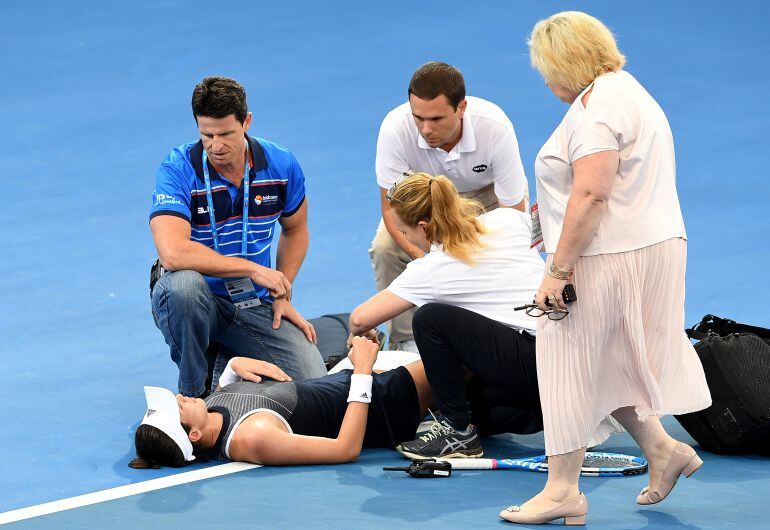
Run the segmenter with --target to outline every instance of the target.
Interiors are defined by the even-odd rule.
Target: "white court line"
[[[260,467],[260,465],[251,464],[240,462],[233,462],[182,473],[118,487],[19,509],[0,513],[0,525],[80,507],[130,496],[183,484],[230,474]]]

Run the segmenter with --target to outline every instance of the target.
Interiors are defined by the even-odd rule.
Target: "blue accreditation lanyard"
[[[243,206],[242,223],[243,221],[241,256],[247,258],[247,242],[248,224],[249,202],[249,192],[250,188],[249,175],[250,168],[249,159],[249,148],[247,140],[246,143],[246,156],[243,180]],[[207,151],[203,149],[202,157],[204,177],[212,237],[215,251],[219,252],[218,238],[214,207],[212,196],[209,172],[207,162]]]

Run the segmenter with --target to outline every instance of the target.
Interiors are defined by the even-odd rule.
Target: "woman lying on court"
[[[426,255],[415,260],[389,286],[356,308],[349,319],[353,335],[367,335],[378,325],[418,305],[412,324],[414,337],[439,409],[445,418],[430,431],[396,448],[406,456],[414,458],[443,457],[480,457],[483,453],[478,435],[504,433],[528,434],[542,430],[536,368],[535,339],[536,318],[514,308],[531,303],[544,274],[544,264],[537,251],[531,247],[531,221],[529,215],[512,208],[502,208],[486,213],[478,202],[460,196],[452,182],[445,177],[416,173],[395,184],[387,193],[396,225],[410,243],[424,250]],[[467,382],[466,371],[473,375]]]
[[[351,462],[359,456],[362,447],[391,447],[413,437],[431,402],[431,395],[421,362],[416,362],[382,373],[371,372],[379,349],[377,343],[362,337],[355,337],[349,356],[354,369],[302,382],[293,382],[277,366],[241,356],[233,359],[220,380],[221,387],[204,399],[184,397],[162,388],[146,387],[147,412],[135,435],[136,457],[129,465],[135,468],[166,466],[181,467],[197,458],[241,461],[269,465],[324,464]],[[274,379],[262,381],[262,376]]]

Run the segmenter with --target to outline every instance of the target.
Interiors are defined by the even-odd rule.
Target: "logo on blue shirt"
[[[170,195],[155,192],[154,195],[154,206],[167,205],[183,205],[182,201]]]
[[[277,203],[278,199],[278,195],[255,195],[254,201],[256,205],[267,204],[273,204]]]

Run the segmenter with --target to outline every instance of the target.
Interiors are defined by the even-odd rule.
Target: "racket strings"
[[[584,458],[583,467],[594,468],[630,468],[639,467],[640,464],[627,459],[625,459],[614,457],[589,457]]]

